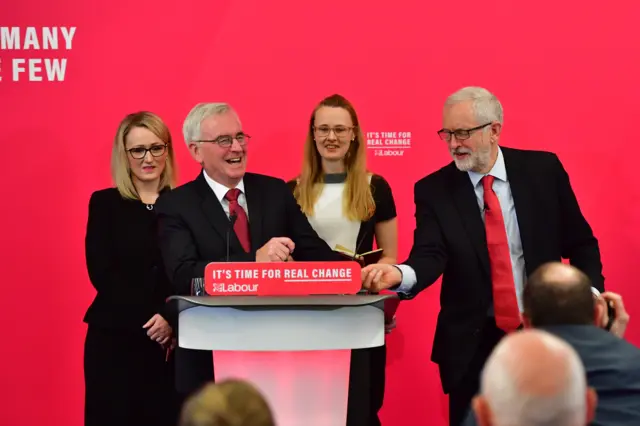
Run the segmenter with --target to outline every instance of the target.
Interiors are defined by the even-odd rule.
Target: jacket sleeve
[[[560,205],[562,257],[569,260],[572,265],[581,270],[591,279],[592,285],[600,291],[604,292],[604,277],[602,273],[602,266],[598,240],[594,235],[592,229],[581,211],[575,194],[572,188],[569,177],[558,157],[554,155],[556,174],[556,182]]]
[[[93,286],[100,293],[126,294],[130,289],[136,287],[130,285],[128,277],[120,272],[113,257],[114,250],[111,235],[113,225],[112,220],[111,203],[106,193],[99,191],[93,193],[90,198],[87,226],[85,240],[85,257],[88,275]]]
[[[427,191],[422,186],[419,181],[414,187],[414,195],[416,227],[414,231],[414,242],[408,258],[403,264],[411,268],[415,273],[415,283],[402,283],[402,287],[409,287],[409,291],[403,292],[407,298],[413,298],[420,292],[433,284],[441,276],[445,269],[447,260],[447,254],[444,239],[439,222],[431,206]]]

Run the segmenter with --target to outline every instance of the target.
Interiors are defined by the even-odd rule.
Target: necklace
[[[152,211],[154,207],[153,204],[147,204],[146,206],[147,210],[151,211],[151,209]]]

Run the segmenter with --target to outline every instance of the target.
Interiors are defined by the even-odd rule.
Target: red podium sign
[[[272,262],[264,263],[242,262],[216,262],[208,264],[205,269],[205,292],[212,296],[265,295],[274,296],[328,294],[356,294],[361,288],[361,266],[356,262],[350,261],[342,262]]]

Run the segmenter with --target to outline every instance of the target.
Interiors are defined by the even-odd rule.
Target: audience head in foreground
[[[597,397],[593,390],[587,388],[584,368],[577,354],[567,343],[548,333],[540,330],[526,330],[508,335],[498,344],[485,365],[481,379],[481,393],[473,400],[473,408],[480,426],[585,426],[593,419]]]
[[[629,316],[624,308],[621,297],[615,293],[607,292],[595,297],[593,293],[590,279],[580,270],[575,267],[559,262],[549,262],[538,267],[529,277],[523,292],[523,308],[522,320],[525,327],[539,327],[577,325],[594,325],[605,328],[610,319],[608,313],[607,304],[611,304],[615,309],[615,316],[612,320],[611,332],[619,337],[623,337],[629,320]]]
[[[276,426],[270,407],[260,392],[252,385],[246,381],[230,379],[217,383],[209,383],[189,398],[184,405],[181,415],[180,426]]]

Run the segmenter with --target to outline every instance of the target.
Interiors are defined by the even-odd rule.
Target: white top
[[[307,218],[311,225],[321,238],[334,250],[338,244],[354,252],[356,251],[357,241],[361,225],[361,221],[357,220],[349,220],[344,216],[343,205],[343,199],[346,185],[343,181],[342,183],[325,183],[322,191],[314,207],[314,215]],[[369,175],[369,183],[371,180],[371,175]]]

